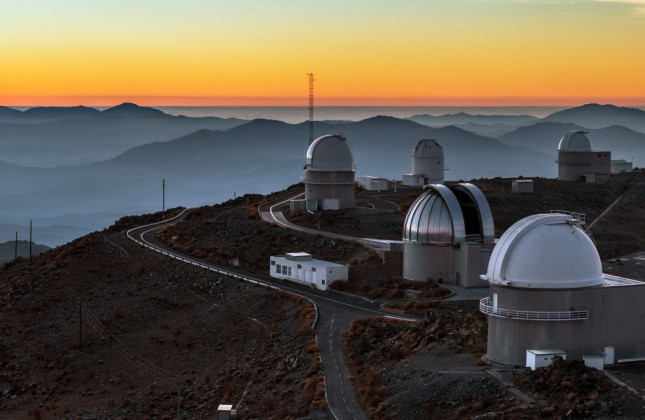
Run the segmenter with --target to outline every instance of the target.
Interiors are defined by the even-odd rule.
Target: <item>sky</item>
[[[34,0],[8,1],[0,1],[0,105],[15,106],[56,105],[115,105],[128,100],[143,105],[260,106],[307,105],[308,73],[315,73],[316,105],[391,105],[440,106],[577,105],[590,102],[645,106],[645,0],[532,1],[528,0],[246,0]]]

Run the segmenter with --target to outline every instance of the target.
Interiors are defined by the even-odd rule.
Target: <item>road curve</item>
[[[320,356],[324,366],[325,393],[328,405],[328,415],[335,420],[356,419],[367,419],[367,415],[354,394],[354,388],[349,379],[350,373],[344,362],[343,335],[353,319],[369,316],[382,316],[416,322],[417,318],[397,316],[381,310],[374,304],[342,295],[332,294],[303,286],[265,277],[261,278],[249,276],[238,270],[222,267],[181,253],[156,240],[154,236],[163,227],[181,222],[192,209],[186,209],[178,215],[170,219],[131,229],[126,233],[130,239],[149,249],[180,261],[208,270],[254,284],[288,292],[308,299],[316,309],[316,317],[312,325],[316,330],[316,340],[320,348]]]
[[[290,195],[278,201],[262,205],[258,208],[258,212],[262,220],[269,223],[273,223],[285,228],[303,232],[308,234],[319,235],[334,239],[354,240],[370,248],[377,250],[381,249],[386,250],[390,250],[389,241],[370,238],[362,238],[331,232],[318,230],[297,225],[290,222],[286,219],[280,210],[289,200],[302,196],[304,192]]]

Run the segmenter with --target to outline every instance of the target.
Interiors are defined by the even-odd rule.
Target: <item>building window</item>
[[[273,259],[271,262],[271,265],[275,266],[273,265],[275,265],[275,261]]]
[[[303,268],[302,267],[301,264],[298,264],[297,267],[299,269]]]
[[[325,285],[326,283],[324,278],[322,281],[322,285]]]
[[[292,267],[289,266],[288,269],[288,276],[290,276],[291,278],[292,274]]]
[[[276,265],[276,272],[277,274],[281,274],[281,265]]]
[[[315,272],[316,272],[316,267],[312,267],[312,271]]]

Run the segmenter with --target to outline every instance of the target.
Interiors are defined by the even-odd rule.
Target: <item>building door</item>
[[[305,270],[305,281],[306,283],[310,283],[310,281],[311,271],[307,270]]]

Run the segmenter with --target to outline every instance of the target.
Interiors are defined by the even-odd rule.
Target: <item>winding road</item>
[[[326,292],[266,277],[252,277],[234,269],[226,268],[180,253],[155,239],[155,234],[163,227],[181,222],[192,209],[187,209],[178,215],[168,220],[131,229],[126,233],[130,239],[149,249],[180,261],[208,270],[244,281],[278,290],[282,290],[305,298],[312,302],[317,310],[317,316],[313,326],[316,330],[316,340],[320,348],[320,356],[324,366],[325,390],[329,417],[336,420],[355,419],[367,419],[367,415],[354,394],[354,388],[349,379],[350,373],[344,362],[343,335],[353,319],[369,316],[383,316],[416,322],[418,318],[399,316],[380,310],[377,305],[368,302],[332,292]],[[358,239],[367,246],[378,246],[379,240]],[[330,237],[343,237],[345,235],[329,234]],[[296,228],[285,220],[288,228]],[[269,207],[271,209],[284,201]],[[349,239],[357,239],[352,237],[345,237]],[[298,226],[299,230],[306,229]]]

